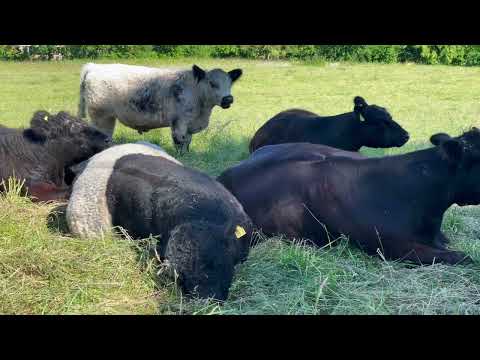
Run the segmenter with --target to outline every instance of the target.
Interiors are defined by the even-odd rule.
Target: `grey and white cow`
[[[89,63],[82,68],[81,77],[79,111],[79,117],[84,118],[88,113],[94,125],[108,134],[113,135],[116,119],[126,126],[135,129],[141,134],[155,128],[172,127],[172,138],[176,148],[181,152],[188,151],[193,135],[207,128],[213,107],[220,106],[225,109],[229,108],[234,100],[231,91],[232,84],[242,76],[242,69],[237,69],[227,72],[217,68],[207,72],[194,64],[190,70],[184,70],[125,65],[119,64],[97,64]]]

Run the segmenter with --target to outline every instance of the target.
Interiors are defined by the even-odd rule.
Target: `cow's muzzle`
[[[233,96],[227,96],[223,98],[221,102],[221,107],[224,109],[228,109],[234,101],[234,100]]]
[[[405,144],[409,141],[410,137],[409,133],[407,132],[405,132],[401,137],[399,141],[396,146],[399,147],[403,146]]]

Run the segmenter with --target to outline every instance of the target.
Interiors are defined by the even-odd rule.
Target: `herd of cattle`
[[[0,126],[0,181],[13,177],[24,181],[24,194],[36,201],[68,200],[66,218],[71,233],[81,237],[99,237],[117,228],[123,228],[135,239],[156,237],[158,257],[169,263],[185,293],[222,300],[227,298],[236,265],[247,259],[255,230],[268,235],[282,234],[291,239],[306,239],[319,246],[327,245],[344,235],[368,254],[381,254],[387,259],[412,261],[418,264],[473,262],[465,253],[447,249],[448,238],[440,231],[444,213],[453,204],[463,205],[480,205],[480,130],[474,128],[455,138],[442,133],[431,136],[432,147],[402,155],[370,158],[357,153],[362,146],[380,148],[401,147],[409,140],[409,134],[391,116],[385,108],[369,104],[360,96],[354,98],[352,112],[334,116],[320,116],[304,110],[295,109],[281,112],[263,125],[251,140],[249,158],[224,172],[216,179],[184,165],[159,147],[145,142],[113,146],[112,138],[117,120],[141,133],[160,127],[171,127],[172,139],[179,153],[188,151],[192,136],[207,127],[214,105],[227,109],[233,102],[231,87],[242,75],[242,69],[204,71],[197,66],[182,71],[135,66],[86,64],[82,69],[80,85],[80,102],[78,118],[62,111],[54,115],[41,110],[34,114],[28,129],[12,129]],[[89,113],[92,123],[82,120]],[[0,187],[0,191],[6,191],[4,182]]]

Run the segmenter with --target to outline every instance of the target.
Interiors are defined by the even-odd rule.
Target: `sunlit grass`
[[[467,252],[477,263],[469,267],[439,265],[411,268],[406,265],[369,257],[351,246],[344,238],[334,248],[316,249],[300,243],[292,244],[277,238],[268,240],[253,250],[247,262],[239,267],[229,300],[223,305],[206,301],[187,301],[169,280],[152,276],[157,270],[145,270],[138,260],[138,249],[128,241],[117,239],[83,241],[65,235],[53,226],[47,227],[46,218],[52,207],[32,204],[27,200],[11,194],[0,199],[0,313],[118,313],[277,314],[479,314],[480,211],[478,207],[451,208],[446,215],[443,228],[452,241],[451,247]],[[430,146],[428,140],[435,132],[447,132],[455,136],[472,125],[479,125],[480,104],[478,100],[480,69],[444,66],[360,64],[310,64],[237,60],[173,60],[129,61],[148,65],[186,67],[195,63],[205,68],[221,67],[227,70],[242,67],[244,75],[234,88],[235,103],[230,110],[215,109],[208,129],[194,137],[190,152],[179,160],[215,176],[248,156],[248,142],[258,128],[279,111],[294,107],[304,108],[325,115],[352,111],[354,95],[362,95],[368,102],[387,107],[398,122],[411,133],[411,141],[401,149],[362,149],[366,155],[398,154]],[[35,109],[77,112],[80,61],[60,63],[0,63],[0,123],[12,127],[26,126]],[[119,125],[114,137],[117,142],[145,140],[159,144],[176,157],[168,129],[154,130],[142,136]]]

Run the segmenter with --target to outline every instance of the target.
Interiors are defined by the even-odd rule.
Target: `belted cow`
[[[231,87],[242,75],[242,69],[236,69],[228,72],[218,69],[206,71],[195,65],[190,70],[179,70],[117,64],[95,64],[91,63],[84,66],[81,73],[79,112],[79,117],[86,117],[87,109],[93,124],[108,134],[113,135],[117,118],[125,126],[135,129],[141,133],[157,128],[171,127],[172,139],[178,151],[188,151],[193,135],[203,130],[208,126],[213,107],[218,105],[225,109],[229,108],[233,103],[234,99],[231,93]]]
[[[186,294],[196,294],[202,298],[213,297],[220,300],[227,298],[234,273],[235,265],[247,259],[253,227],[251,221],[237,200],[219,183],[207,175],[183,165],[155,145],[142,143],[115,146],[93,157],[78,174],[66,212],[68,225],[72,233],[84,237],[97,237],[109,232],[114,227],[122,227],[135,239],[143,239],[153,236],[158,238],[157,248],[160,258],[168,261],[179,277],[179,283]]]

